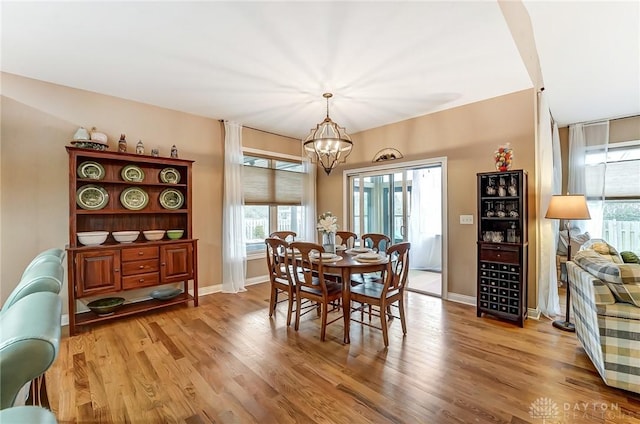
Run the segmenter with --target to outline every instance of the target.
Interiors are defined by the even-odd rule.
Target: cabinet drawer
[[[147,246],[145,247],[139,247],[122,249],[121,254],[121,259],[123,262],[128,261],[136,261],[144,259],[157,258],[159,257],[159,250],[158,246]]]
[[[516,251],[504,249],[486,249],[484,248],[480,250],[480,261],[493,261],[497,262],[518,263],[519,261],[519,255],[517,249]]]
[[[159,271],[159,263],[158,259],[149,259],[145,260],[142,260],[126,262],[122,262],[122,272],[124,276],[155,272]]]
[[[136,275],[128,276],[122,278],[122,285],[123,289],[131,289],[149,286],[158,285],[159,283],[159,272],[154,272],[152,273],[140,274]]]

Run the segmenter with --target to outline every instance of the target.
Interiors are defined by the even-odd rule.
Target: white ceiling
[[[351,133],[533,87],[497,1],[346,2],[2,2],[1,71],[218,119],[234,120],[251,127],[302,139],[325,115],[323,92],[335,93],[330,105],[330,116]],[[612,117],[640,114],[640,15],[638,2],[524,2],[531,16],[547,94],[554,117],[562,124]]]

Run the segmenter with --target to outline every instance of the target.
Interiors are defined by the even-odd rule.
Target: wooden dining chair
[[[385,253],[388,247],[391,243],[391,239],[387,235],[378,233],[366,233],[361,238],[361,246],[370,248],[379,253]],[[382,283],[384,275],[379,272],[374,273],[356,274],[352,276],[351,285],[358,285],[367,282],[373,282]]]
[[[411,246],[408,241],[390,246],[387,250],[389,261],[384,276],[384,284],[368,282],[351,288],[351,301],[360,303],[359,307],[351,309],[351,320],[375,328],[382,330],[385,348],[389,346],[388,335],[388,319],[399,318],[392,314],[391,306],[398,307],[403,334],[407,333],[404,302],[404,296],[409,268],[409,251]],[[380,317],[380,328],[371,323],[371,315]],[[360,320],[353,318],[353,312],[360,312],[361,316]],[[369,322],[365,322],[362,315],[366,311],[369,315]],[[367,305],[373,308],[364,309]]]
[[[289,256],[286,251],[289,245],[284,239],[271,237],[264,240],[267,247],[267,263],[271,287],[270,296],[269,317],[271,317],[275,311],[278,302],[278,294],[282,292],[286,293],[288,297],[287,326],[290,325],[293,310],[295,295],[295,290],[290,273],[290,265]]]
[[[357,239],[357,234],[353,232],[349,231],[337,231],[335,236],[339,237],[339,240],[336,240],[336,244],[344,246],[348,249],[353,248]]]
[[[320,312],[321,316],[321,341],[325,341],[326,327],[339,319],[343,319],[344,314],[328,322],[328,312],[330,304],[334,304],[332,307],[342,298],[342,286],[340,282],[331,281],[324,271],[322,261],[312,257],[313,253],[318,254],[325,251],[320,244],[305,242],[294,242],[289,245],[293,249],[298,249],[300,256],[293,261],[291,276],[295,286],[296,314],[295,330],[298,331],[299,327],[303,299],[307,299],[315,303],[321,308]],[[343,305],[343,314],[347,313],[347,309],[349,305]]]
[[[383,234],[375,233],[368,233],[361,236],[361,245],[364,247],[368,247],[372,249],[377,252],[385,252],[391,243],[391,239],[387,235]]]
[[[269,236],[271,238],[279,238],[288,242],[289,243],[293,242],[297,236],[297,233],[293,231],[274,231],[276,232],[272,232]]]

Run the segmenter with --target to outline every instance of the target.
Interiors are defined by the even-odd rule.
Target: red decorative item
[[[512,162],[513,156],[513,151],[508,142],[504,145],[499,147],[494,153],[494,158],[495,162],[496,170],[501,172],[506,171],[511,169]]]

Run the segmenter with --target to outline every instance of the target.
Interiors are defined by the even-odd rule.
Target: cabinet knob
[[[115,272],[119,272],[119,268],[115,268],[114,271]]]
[[[144,269],[144,267],[145,266],[141,265],[140,264],[139,269]]]
[[[498,253],[496,256],[497,256],[498,258],[502,256]]]
[[[139,257],[140,256],[144,255],[144,252],[140,251],[138,253]]]
[[[166,263],[161,263],[161,266],[166,266]]]
[[[144,278],[142,278],[138,280],[140,281],[138,282],[143,283],[144,282]]]

